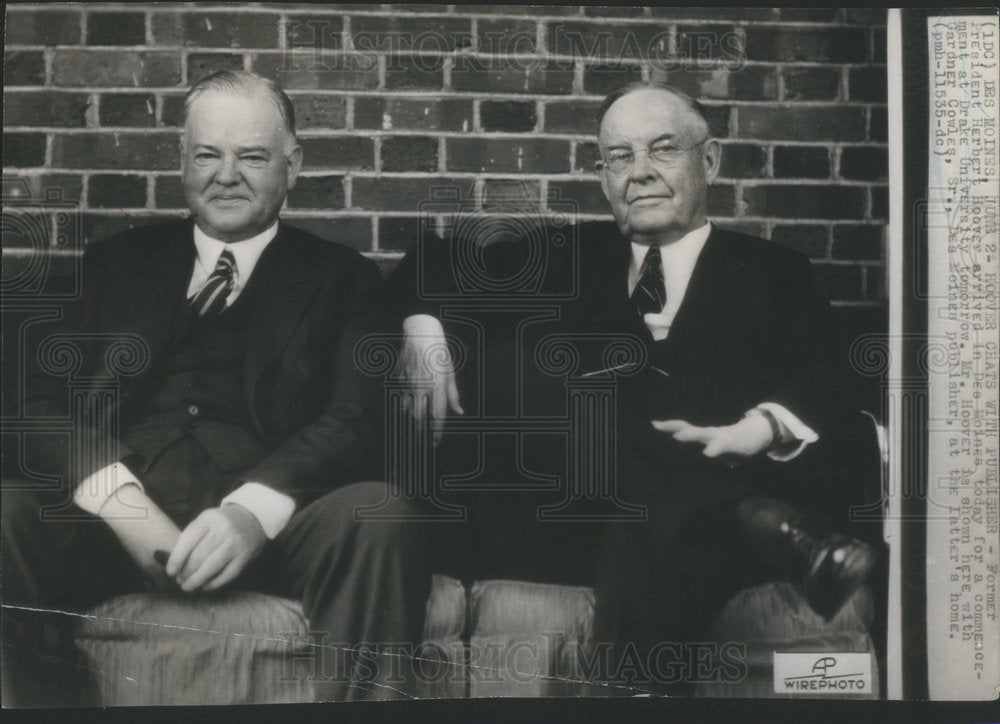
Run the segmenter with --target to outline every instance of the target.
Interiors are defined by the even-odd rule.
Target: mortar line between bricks
[[[728,68],[734,61],[697,61],[686,56],[642,57],[608,55],[604,56],[588,56],[552,53],[491,53],[467,50],[449,50],[445,51],[412,49],[389,51],[383,49],[357,50],[344,49],[328,50],[306,46],[294,46],[290,48],[242,46],[236,47],[214,46],[193,46],[144,44],[140,45],[94,45],[60,44],[52,45],[15,43],[4,46],[6,50],[37,50],[50,47],[58,50],[140,52],[181,52],[207,54],[228,54],[247,52],[262,56],[288,55],[304,59],[318,55],[330,59],[355,56],[369,57],[379,56],[435,58],[468,58],[478,60],[508,60],[564,63],[568,66],[578,61],[591,66],[623,66],[662,65],[670,66],[667,70],[706,71],[728,69],[736,72],[747,67],[774,67],[780,65],[807,68],[876,68],[886,67],[885,63],[866,60],[799,60],[795,61],[747,59],[740,59],[738,68]]]
[[[637,16],[593,16],[584,14],[564,15],[499,14],[479,13],[473,11],[407,12],[404,4],[392,5],[392,9],[358,9],[342,10],[320,7],[300,7],[278,8],[242,6],[236,11],[231,4],[207,4],[194,7],[185,4],[176,7],[153,9],[153,13],[201,14],[208,13],[260,15],[276,15],[280,12],[291,15],[394,17],[419,18],[430,20],[465,19],[475,17],[484,19],[555,20],[570,23],[586,23],[599,26],[625,22],[630,24],[645,25],[682,23],[745,26],[774,25],[791,27],[824,28],[882,28],[886,25],[842,20],[757,19],[721,20],[717,21],[696,17],[663,18],[643,15]],[[13,12],[40,11],[44,12],[99,11],[136,11],[134,3],[120,3],[40,4],[17,4]]]
[[[288,96],[340,96],[344,95],[365,96],[398,100],[454,99],[477,98],[484,99],[563,102],[567,101],[602,102],[605,96],[601,94],[571,93],[551,93],[503,92],[405,89],[380,91],[376,89],[356,89],[286,88]],[[800,108],[835,108],[839,107],[856,108],[886,108],[888,103],[860,100],[837,101],[818,99],[785,101],[749,99],[704,98],[701,104],[712,107],[733,106],[759,106],[765,108],[793,109]],[[121,93],[160,93],[182,97],[188,88],[179,86],[147,86],[140,88],[128,86],[68,86],[46,85],[7,86],[8,91],[81,93],[86,92]]]

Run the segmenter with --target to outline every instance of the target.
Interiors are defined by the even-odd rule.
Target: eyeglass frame
[[[664,149],[664,151],[672,154],[670,158],[666,160],[657,158],[653,155],[651,146],[643,151],[651,162],[657,163],[667,168],[671,167],[677,163],[683,155],[708,142],[712,137],[707,135],[703,140],[686,148],[680,149],[676,148]],[[629,150],[633,157],[626,167],[619,173],[614,172],[610,167],[609,162],[605,159],[600,160],[595,162],[595,170],[597,173],[606,170],[613,176],[620,177],[627,175],[633,167],[637,159],[637,154],[635,150]]]

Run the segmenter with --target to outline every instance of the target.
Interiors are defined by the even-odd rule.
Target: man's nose
[[[215,176],[216,182],[223,185],[233,185],[239,182],[240,176],[238,165],[238,160],[234,157],[223,158]]]
[[[652,178],[655,174],[655,170],[650,160],[648,153],[640,150],[634,153],[633,163],[630,169],[629,177],[633,181],[643,181]]]

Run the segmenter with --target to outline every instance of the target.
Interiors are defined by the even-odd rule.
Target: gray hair
[[[606,96],[598,110],[596,116],[598,131],[605,115],[613,104],[625,96],[640,90],[651,89],[663,91],[672,95],[681,101],[684,105],[704,122],[707,128],[710,128],[705,107],[696,99],[684,92],[666,83],[657,81],[639,81],[631,83],[616,90]]]
[[[194,101],[203,94],[210,91],[230,93],[246,96],[251,96],[262,93],[271,98],[276,104],[287,131],[293,139],[296,135],[295,121],[293,104],[285,92],[272,80],[248,71],[238,71],[225,70],[219,71],[197,81],[186,94],[184,105],[184,118],[186,122]]]

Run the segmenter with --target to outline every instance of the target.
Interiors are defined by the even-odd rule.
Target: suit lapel
[[[685,346],[703,347],[706,336],[714,335],[721,326],[725,325],[729,318],[727,311],[732,309],[730,301],[737,292],[743,278],[733,268],[732,258],[727,254],[723,233],[714,227],[701,252],[696,263],[682,302],[672,322],[670,332],[666,341],[670,347]]]
[[[139,335],[150,346],[151,362],[145,370],[151,370],[172,338],[176,315],[189,283],[195,258],[192,225],[188,224],[175,236],[166,237],[151,245],[144,245],[142,252],[128,258],[124,272],[118,277],[115,314],[118,320],[116,328]]]
[[[268,246],[258,262],[250,283],[258,283],[248,330],[245,371],[245,381],[247,398],[253,410],[255,384],[260,375],[285,349],[303,313],[322,281],[322,273],[290,236],[287,228],[282,224],[276,237]]]

